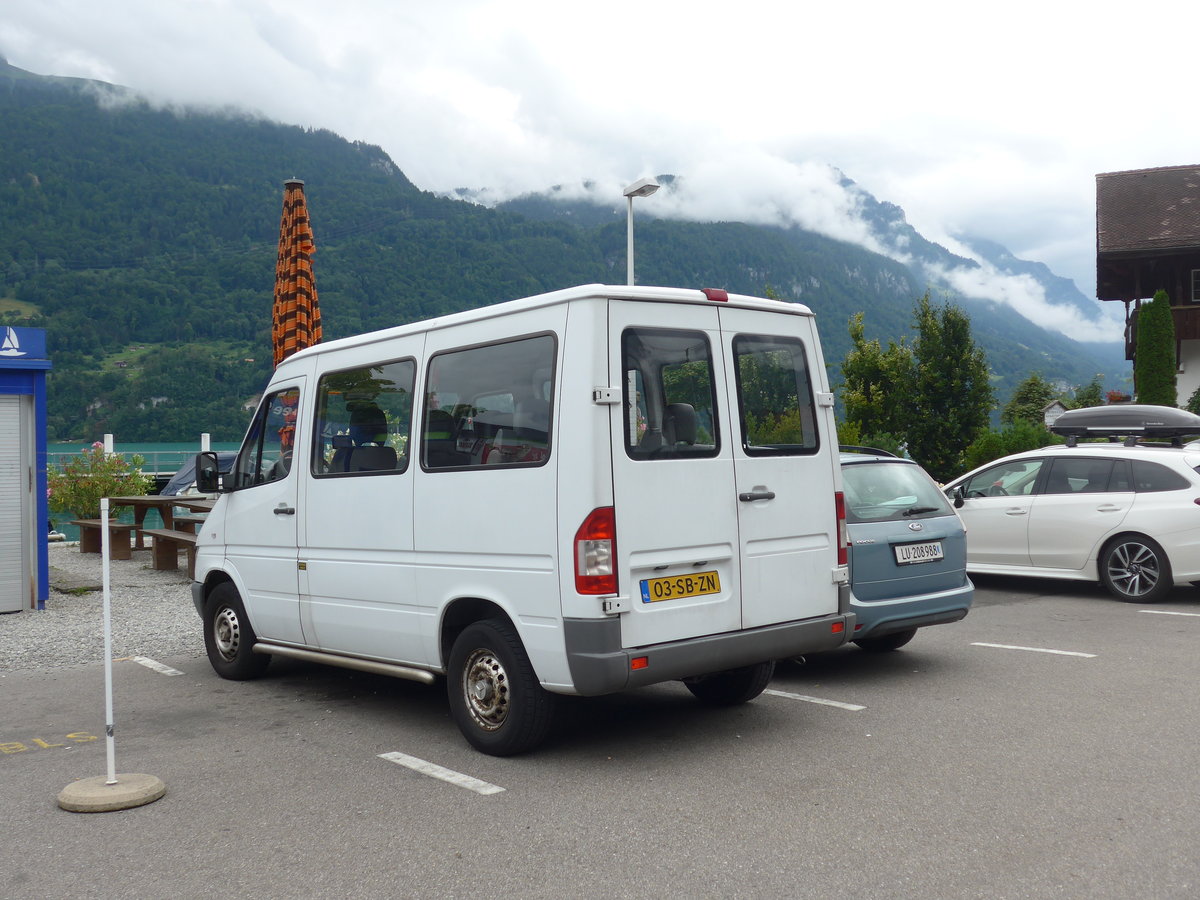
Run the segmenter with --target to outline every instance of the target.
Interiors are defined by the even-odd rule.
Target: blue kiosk
[[[46,416],[46,373],[52,367],[47,355],[45,330],[0,325],[0,614],[44,608],[49,593]]]

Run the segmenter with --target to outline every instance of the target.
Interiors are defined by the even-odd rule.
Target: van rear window
[[[719,433],[711,347],[704,332],[643,328],[629,328],[622,335],[622,352],[624,379],[624,435],[627,454],[634,459],[669,459],[715,456],[719,448]]]
[[[799,455],[815,453],[819,446],[815,406],[804,346],[796,338],[755,335],[737,335],[733,341],[742,433],[743,449],[748,456]]]

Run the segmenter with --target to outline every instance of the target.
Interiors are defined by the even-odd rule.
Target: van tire
[[[896,650],[910,642],[917,633],[917,629],[913,628],[876,637],[869,637],[854,641],[861,649],[870,652],[888,652]]]
[[[531,750],[543,741],[550,728],[554,709],[554,697],[541,687],[518,634],[508,620],[490,619],[476,622],[466,627],[455,640],[449,656],[447,672],[448,699],[453,717],[468,742],[479,751],[492,756],[510,756]]]
[[[745,667],[718,672],[685,680],[685,685],[692,694],[705,705],[714,706],[731,706],[748,702],[761,694],[773,677],[775,665],[774,660]]]
[[[270,662],[270,655],[253,653],[252,649],[257,639],[238,593],[233,584],[227,582],[216,587],[207,598],[203,620],[205,646],[210,663],[220,677],[232,680],[249,680],[262,676]]]

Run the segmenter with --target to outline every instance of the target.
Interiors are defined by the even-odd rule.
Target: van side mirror
[[[209,451],[197,454],[195,466],[197,489],[202,493],[216,493],[221,491],[221,479],[217,454]]]

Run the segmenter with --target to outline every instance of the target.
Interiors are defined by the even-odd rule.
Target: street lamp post
[[[646,177],[638,180],[624,189],[623,193],[627,200],[627,285],[635,284],[634,273],[633,203],[634,197],[646,197],[658,190],[660,185],[653,177]]]

